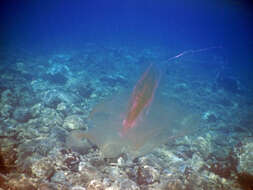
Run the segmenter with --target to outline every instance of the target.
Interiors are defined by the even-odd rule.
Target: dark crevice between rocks
[[[1,146],[0,148],[0,188],[4,189],[8,189],[8,184],[9,178],[6,176],[10,173],[15,172],[17,168],[16,167],[15,162],[17,158],[16,157],[16,152],[12,151],[12,152],[9,151],[3,152]],[[11,150],[10,148],[9,150]]]
[[[84,86],[82,85],[81,87],[81,85],[77,87],[77,91],[78,95],[79,95],[83,98],[85,98],[85,99],[90,97],[94,90],[89,83],[88,85]]]
[[[8,174],[9,173],[11,169],[9,168],[8,167],[7,165],[6,167],[3,157],[3,155],[0,149],[0,173],[3,174]]]
[[[237,181],[240,185],[243,190],[253,190],[253,175],[252,175],[248,173],[242,172],[243,173],[238,173],[237,176]]]
[[[67,168],[73,172],[78,172],[78,167],[80,162],[80,158],[78,154],[69,154],[69,156],[64,160],[64,164],[68,167]]]
[[[49,81],[51,84],[60,85],[65,85],[68,79],[62,74],[61,73],[57,73],[53,75],[51,74],[44,74],[42,75],[42,79],[45,80]]]
[[[236,174],[237,172],[238,159],[237,158],[233,152],[231,151],[229,155],[223,160],[225,161],[216,161],[220,159],[214,157],[214,160],[212,160],[212,165],[211,163],[210,167],[206,167],[205,169],[210,171],[223,178],[230,179],[231,179],[233,175],[231,174]]]
[[[4,91],[8,89],[6,86],[0,83],[0,94]]]

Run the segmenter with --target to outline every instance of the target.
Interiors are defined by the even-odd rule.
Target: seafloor
[[[253,104],[252,100],[253,90],[233,72],[222,55],[215,52],[204,52],[193,54],[168,62],[168,58],[177,53],[161,47],[146,48],[107,46],[102,46],[94,44],[86,44],[82,49],[70,51],[64,50],[47,53],[33,53],[27,50],[2,48],[0,50],[0,146],[0,189],[21,190],[30,190],[34,189],[47,190],[59,189],[64,190],[154,190],[164,189],[173,190],[214,190],[226,190],[253,189]],[[100,147],[84,138],[82,144],[74,145],[67,141],[74,130],[86,131],[89,127],[89,116],[95,105],[110,95],[113,99],[115,95],[126,89],[132,89],[134,84],[143,71],[151,63],[163,66],[161,92],[166,96],[168,101],[179,102],[200,116],[199,127],[193,134],[186,130],[174,138],[158,145],[144,154],[130,158],[126,152],[106,158]],[[103,137],[103,132],[99,132],[95,138],[99,139]],[[108,132],[104,123],[104,136]],[[147,136],[144,143],[149,140]]]

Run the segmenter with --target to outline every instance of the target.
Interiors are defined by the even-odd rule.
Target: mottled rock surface
[[[87,43],[81,49],[63,53],[52,53],[45,55],[38,55],[28,51],[16,51],[0,49],[0,55],[3,59],[4,64],[0,66],[0,188],[18,190],[57,190],[163,190],[197,189],[236,190],[250,188],[253,174],[253,130],[252,101],[253,89],[243,84],[238,76],[232,73],[225,75],[226,69],[222,56],[211,60],[206,60],[204,65],[199,62],[201,55],[193,54],[190,59],[175,60],[168,63],[167,59],[171,56],[171,51],[161,47],[148,48],[144,49],[128,46],[122,47],[110,47]],[[101,133],[90,134],[92,127],[98,127],[90,122],[90,118],[101,109],[107,109],[102,104],[108,97],[115,98],[122,92],[131,91],[142,73],[152,63],[161,64],[163,72],[159,86],[166,100],[175,103],[183,107],[187,105],[190,113],[198,113],[201,117],[198,128],[193,131],[184,130],[178,135],[172,135],[164,141],[150,142],[150,137],[157,132],[155,127],[151,134],[144,131],[135,139],[134,151],[138,152],[144,143],[154,143],[142,154],[130,154],[127,148],[122,148],[121,141],[114,141],[113,136],[108,136],[113,139],[103,139],[103,135],[110,132],[110,127],[103,123],[104,128]],[[195,123],[183,118],[181,121],[188,130]],[[118,110],[119,117],[121,124],[124,117]],[[141,119],[145,120],[148,109]],[[105,118],[106,114],[97,117]],[[127,103],[130,98],[123,100]],[[215,55],[211,53],[209,58]],[[118,135],[118,131],[113,132]]]

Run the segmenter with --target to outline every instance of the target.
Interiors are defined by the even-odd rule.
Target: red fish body
[[[160,79],[160,75],[156,68],[152,65],[150,65],[144,73],[141,78],[137,83],[134,89],[131,99],[128,112],[127,113],[125,118],[122,123],[123,126],[121,134],[123,135],[127,134],[128,131],[136,125],[136,121],[140,118],[141,113],[149,106],[152,101],[153,98]]]

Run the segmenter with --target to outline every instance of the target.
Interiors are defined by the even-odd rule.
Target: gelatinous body
[[[133,128],[136,124],[137,119],[139,118],[141,114],[150,104],[151,103],[158,85],[160,76],[158,70],[152,65],[150,65],[144,73],[141,78],[137,83],[134,89],[129,106],[129,108],[125,118],[122,123],[123,127],[121,134],[124,135],[128,132],[129,129]]]

